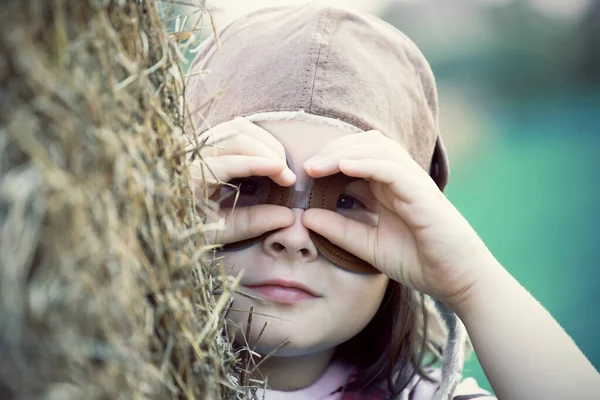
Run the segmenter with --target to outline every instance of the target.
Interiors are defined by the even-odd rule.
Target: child
[[[497,396],[503,399],[591,399],[600,397],[600,378],[591,364],[544,308],[502,268],[467,222],[442,193],[448,177],[448,161],[438,129],[437,93],[431,69],[417,47],[397,29],[374,17],[313,2],[302,6],[265,8],[238,19],[219,32],[219,44],[212,37],[203,44],[190,70],[186,96],[192,113],[193,137],[207,140],[201,151],[203,161],[194,163],[193,178],[199,198],[221,199],[221,214],[226,217],[225,227],[214,240],[222,246],[223,263],[232,274],[243,272],[239,290],[227,318],[237,328],[236,344],[249,346],[262,356],[271,355],[249,373],[267,381],[268,389],[258,392],[258,399],[454,399],[493,398],[471,379],[461,379],[463,359],[469,347],[465,326],[484,370]],[[253,322],[247,327],[250,308]]]

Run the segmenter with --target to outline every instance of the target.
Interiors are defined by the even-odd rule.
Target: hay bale
[[[229,288],[208,260],[202,224],[193,202],[182,135],[183,123],[181,97],[183,85],[177,46],[163,31],[154,2],[139,0],[7,0],[0,15],[0,363],[0,399],[207,399],[244,397],[237,385],[237,359],[222,334],[223,311]],[[223,285],[226,293],[217,300],[214,289]]]

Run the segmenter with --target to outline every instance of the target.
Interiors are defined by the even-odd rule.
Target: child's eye
[[[239,178],[231,181],[231,184],[238,187],[240,195],[255,195],[260,189],[260,183],[257,179],[249,178]]]
[[[341,209],[355,209],[360,207],[364,207],[364,206],[360,201],[353,197],[347,194],[343,194],[338,197],[336,208]]]
[[[379,203],[372,194],[367,182],[360,180],[356,180],[345,188],[343,193],[338,197],[336,205],[337,212],[347,218],[372,226],[377,226],[379,218]]]
[[[245,178],[236,178],[229,181],[229,185],[224,185],[220,191],[221,207],[227,208],[252,206],[258,204],[261,196],[262,190],[267,187],[261,178],[253,177],[247,177]]]

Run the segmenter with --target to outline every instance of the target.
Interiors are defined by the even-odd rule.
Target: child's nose
[[[303,209],[294,208],[292,211],[295,217],[295,221],[292,225],[273,232],[267,236],[263,242],[263,248],[266,253],[275,257],[286,257],[295,260],[314,261],[318,256],[318,251],[315,246],[310,237],[308,229],[301,224]]]

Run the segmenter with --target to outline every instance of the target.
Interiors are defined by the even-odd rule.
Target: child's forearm
[[[600,399],[600,376],[569,336],[543,306],[531,295],[497,262],[494,260],[489,262],[490,273],[484,281],[473,287],[468,300],[455,311],[464,323],[472,340],[475,351],[485,373],[497,397],[502,400],[561,399]]]

